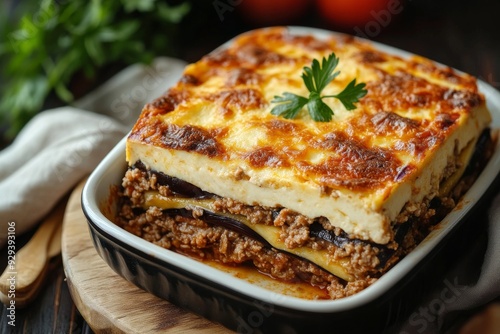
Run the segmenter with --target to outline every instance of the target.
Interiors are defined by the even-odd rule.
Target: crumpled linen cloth
[[[31,120],[18,135],[12,144],[0,152],[0,248],[4,247],[8,231],[8,222],[15,222],[16,237],[35,227],[41,220],[57,203],[65,195],[84,177],[90,173],[113,147],[131,128],[145,103],[159,96],[178,80],[186,63],[180,60],[163,57],[155,60],[150,66],[134,65],[124,70],[72,106],[43,111]]]
[[[70,107],[65,107],[42,112],[29,122],[11,145],[0,152],[0,217],[2,234],[0,243],[4,243],[7,230],[7,222],[16,222],[16,235],[20,235],[28,230],[50,211],[55,204],[83,177],[89,174],[115,144],[121,138],[127,133],[127,127],[108,117]]]

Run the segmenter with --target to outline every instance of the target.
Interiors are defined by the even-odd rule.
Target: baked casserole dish
[[[180,81],[162,96],[145,106],[126,143],[128,170],[123,180],[122,208],[116,223],[128,231],[160,246],[202,260],[213,261],[231,266],[250,266],[267,275],[286,282],[305,282],[320,289],[311,298],[341,298],[358,292],[371,284],[416,246],[442,217],[454,207],[462,194],[470,187],[480,167],[491,152],[491,142],[488,129],[491,117],[474,78],[419,57],[404,59],[378,50],[368,43],[344,36],[321,39],[308,35],[292,35],[284,27],[254,31],[239,37],[228,47],[212,53],[186,68]],[[353,79],[366,83],[367,94],[360,99],[355,110],[348,110],[338,101],[327,101],[334,114],[330,122],[317,122],[303,111],[293,120],[271,114],[273,98],[285,92],[308,95],[301,79],[301,70],[315,59],[320,59],[333,52],[340,58],[339,76],[325,88],[325,94],[334,94]],[[483,154],[471,160],[475,151]]]

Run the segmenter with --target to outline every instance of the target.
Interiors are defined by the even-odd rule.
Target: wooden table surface
[[[440,1],[424,0],[406,0],[403,13],[391,19],[391,24],[378,34],[370,34],[371,39],[425,56],[476,76],[500,90],[500,38],[498,25],[500,8],[500,1],[491,0],[465,1]],[[0,333],[93,333],[74,305],[66,284],[61,260],[49,276],[48,282],[33,304],[23,310],[16,310],[16,327],[12,327],[7,324],[7,309],[2,305],[0,319]],[[258,27],[242,20],[237,10],[225,12],[222,22],[213,6],[215,2],[209,1],[205,5],[193,4],[192,16],[183,23],[181,37],[177,50],[177,56],[190,62],[195,61],[228,39],[244,31]],[[328,28],[329,26],[322,21],[311,10],[300,19],[289,24]],[[6,248],[0,252],[0,264],[2,269],[6,264]],[[475,216],[476,224],[484,227],[485,215]],[[18,247],[29,239],[29,235],[25,235],[17,240]],[[461,244],[462,252],[473,246]],[[345,31],[354,34],[352,30]]]

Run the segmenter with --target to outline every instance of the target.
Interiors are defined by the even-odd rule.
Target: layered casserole
[[[488,129],[491,118],[474,78],[420,57],[406,59],[379,51],[369,43],[352,37],[293,35],[284,27],[249,32],[187,67],[180,81],[162,96],[146,105],[127,139],[126,152],[128,167],[120,192],[120,211],[115,223],[128,231],[165,248],[205,261],[213,261],[230,266],[249,266],[282,282],[305,282],[327,292],[328,298],[335,299],[351,295],[369,286],[417,245],[457,202],[473,182],[491,151],[491,140]],[[366,83],[367,93],[350,112],[337,100],[324,100],[334,112],[331,122],[316,122],[303,110],[292,120],[270,114],[273,98],[286,92],[308,95],[301,76],[304,67],[333,53],[340,59],[340,75],[324,89],[324,94],[336,94],[353,79]]]

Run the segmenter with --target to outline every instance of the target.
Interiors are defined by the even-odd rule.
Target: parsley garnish
[[[320,96],[323,89],[340,74],[340,71],[333,72],[339,63],[339,58],[332,52],[327,59],[323,57],[321,66],[317,59],[313,60],[311,67],[304,67],[302,77],[305,85],[309,91],[309,98],[286,92],[281,96],[275,96],[271,103],[279,103],[271,109],[271,114],[281,116],[288,119],[295,118],[301,109],[307,105],[309,113],[313,120],[322,122],[326,122],[331,120],[334,113],[330,107],[322,101],[325,98],[338,98],[347,110],[352,110],[356,108],[355,104],[368,93],[365,87],[365,83],[356,84],[356,79],[353,79],[340,94]]]
[[[179,23],[192,6],[186,1],[134,0],[58,0],[26,0],[21,2],[5,1],[0,5],[0,136],[3,136],[5,124],[10,138],[14,136],[26,122],[42,109],[72,102],[84,89],[93,87],[102,79],[131,63],[150,63],[156,56],[172,54],[174,50],[172,42],[174,33],[180,28]]]

